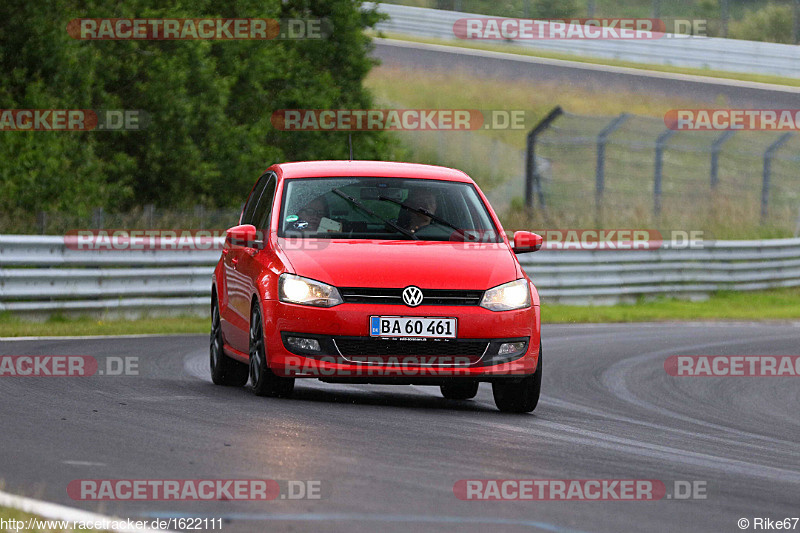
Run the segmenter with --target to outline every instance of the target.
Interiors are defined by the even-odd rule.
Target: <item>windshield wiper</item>
[[[419,240],[419,238],[411,232],[401,227],[390,220],[383,218],[354,198],[348,195],[340,190],[335,188],[331,192],[343,198],[370,215],[382,221],[400,233],[414,240]]]
[[[414,207],[395,199],[384,196],[379,196],[378,200],[391,202],[405,209],[428,217],[440,224],[451,228],[464,238],[470,240],[474,240],[475,236],[466,234],[465,230],[434,214],[427,210],[428,209]]]

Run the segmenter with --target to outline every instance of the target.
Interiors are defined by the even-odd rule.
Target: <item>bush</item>
[[[791,5],[777,5],[771,3],[756,11],[749,11],[742,20],[731,22],[729,28],[729,37],[737,39],[783,43],[791,43],[793,14]]]
[[[261,171],[276,161],[348,157],[346,133],[302,133],[274,131],[270,121],[272,111],[285,108],[370,108],[373,99],[361,84],[374,63],[368,56],[371,44],[362,31],[380,20],[375,11],[362,11],[360,0],[239,0],[235,2],[216,0],[155,4],[148,0],[51,0],[47,1],[3,0],[0,6],[0,106],[4,109],[137,109],[147,111],[152,121],[147,129],[135,132],[0,131],[0,214],[56,209],[86,215],[96,205],[115,212],[146,204],[168,207],[239,205]],[[148,18],[247,17],[270,18],[328,18],[333,26],[332,36],[323,40],[289,41],[83,41],[70,38],[65,27],[72,18]],[[393,147],[385,133],[371,132],[356,134],[359,158],[391,158]]]

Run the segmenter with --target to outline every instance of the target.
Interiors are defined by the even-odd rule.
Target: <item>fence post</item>
[[[498,175],[498,167],[497,162],[500,160],[499,155],[499,150],[498,148],[499,142],[495,137],[492,141],[490,152],[490,159],[491,163],[489,173],[490,180],[493,184]]]
[[[536,190],[540,208],[545,207],[544,197],[539,176],[536,170],[535,153],[535,145],[536,137],[550,126],[554,120],[564,113],[560,106],[556,106],[529,132],[527,137],[526,158],[525,187],[525,206],[530,210],[533,206],[534,187]]]
[[[769,193],[771,173],[771,163],[774,153],[792,137],[793,132],[787,132],[779,138],[767,148],[764,154],[762,189],[761,206],[761,223],[765,222],[768,214]]]
[[[93,209],[92,216],[92,221],[93,229],[104,229],[104,222],[105,216],[103,207],[98,207]]]
[[[798,212],[796,222],[794,234],[794,238],[797,238],[800,234],[800,208],[798,208]]]
[[[145,220],[148,229],[153,229],[154,224],[155,212],[155,204],[145,204],[143,207],[143,213]]]
[[[721,9],[722,29],[722,33],[721,37],[726,38],[728,37],[729,11],[729,0],[721,0]]]
[[[47,213],[43,211],[39,211],[37,214],[37,227],[40,235],[46,234],[47,226]]]
[[[732,137],[733,137],[736,131],[728,130],[714,140],[712,144],[711,151],[710,182],[711,189],[716,189],[718,183],[718,164],[719,156],[723,144]]]
[[[206,218],[206,211],[205,206],[197,203],[194,207],[194,215],[199,221],[199,228],[201,229],[205,228]]]
[[[596,220],[599,226],[601,221],[602,201],[605,186],[604,173],[605,150],[608,137],[622,125],[631,115],[622,112],[618,117],[615,118],[598,133],[597,142],[596,179],[595,204]]]
[[[794,0],[792,3],[792,43],[796,44],[800,43],[800,0]]]
[[[662,178],[663,160],[663,153],[666,145],[669,140],[677,131],[668,129],[661,133],[656,140],[655,151],[654,186],[654,216],[659,217],[661,213]]]

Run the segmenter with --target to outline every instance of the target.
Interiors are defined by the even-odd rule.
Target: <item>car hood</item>
[[[433,289],[484,290],[518,278],[518,272],[513,253],[504,243],[469,244],[454,242],[413,241],[317,240],[293,240],[279,239],[279,245],[287,256],[296,274],[341,287],[385,287],[400,288],[412,285]]]

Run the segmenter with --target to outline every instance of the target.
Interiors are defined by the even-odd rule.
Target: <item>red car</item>
[[[539,295],[514,255],[540,249],[542,237],[529,232],[515,232],[512,247],[490,205],[472,179],[459,170],[416,164],[362,161],[318,161],[273,165],[258,179],[245,204],[237,227],[229,228],[221,258],[215,270],[211,299],[212,317],[210,364],[214,384],[244,387],[249,379],[257,396],[289,396],[297,378],[316,378],[326,382],[435,385],[447,399],[463,400],[475,397],[480,382],[490,382],[498,409],[510,412],[530,412],[536,408],[542,384]]]

